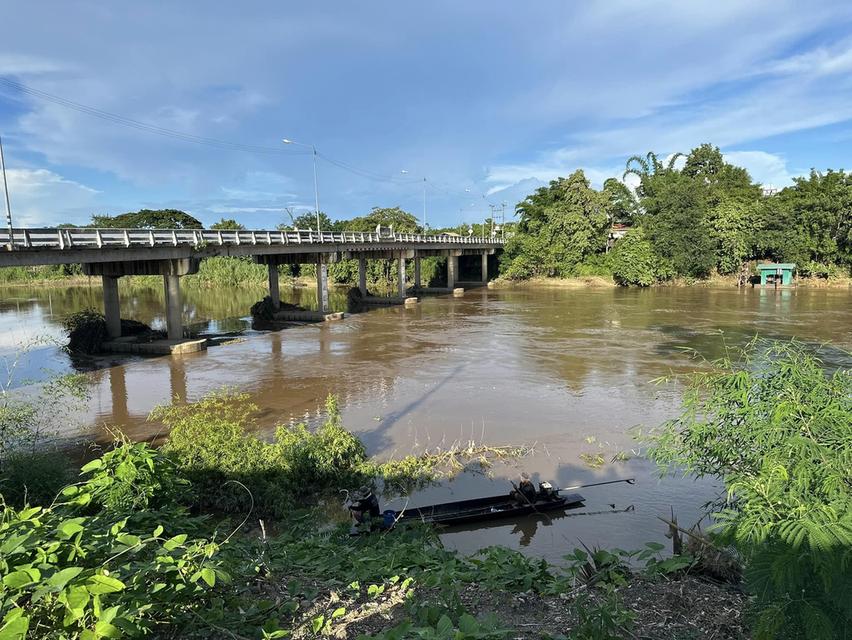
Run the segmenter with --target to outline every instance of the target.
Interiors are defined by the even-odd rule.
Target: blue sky
[[[0,133],[3,137],[16,225],[87,222],[91,215],[151,208],[182,208],[208,223],[229,216],[252,228],[268,228],[313,207],[311,156],[279,141],[285,137],[315,145],[323,156],[355,168],[351,170],[319,159],[320,207],[335,218],[365,214],[374,206],[400,206],[422,216],[422,178],[427,177],[427,215],[434,226],[476,221],[489,215],[488,204],[515,203],[541,183],[582,167],[595,185],[622,172],[627,156],[652,150],[663,156],[710,141],[762,183],[783,186],[811,168],[852,168],[852,4],[845,2],[548,2],[211,2],[3,2],[3,37],[0,41],[0,77],[111,113],[196,136],[272,148],[267,154],[197,145],[119,125],[0,85]]]

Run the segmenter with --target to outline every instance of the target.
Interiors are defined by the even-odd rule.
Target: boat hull
[[[539,497],[531,503],[521,505],[514,499],[506,495],[437,504],[395,512],[386,512],[386,516],[392,513],[396,524],[418,522],[442,525],[469,524],[479,522],[497,520],[551,511],[584,507],[584,498],[578,494],[569,494],[563,496]]]

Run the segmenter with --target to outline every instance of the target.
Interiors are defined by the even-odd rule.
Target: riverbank
[[[585,276],[568,278],[533,278],[526,280],[511,280],[501,277],[491,281],[488,286],[495,288],[526,287],[542,287],[570,289],[575,288],[614,288],[619,286],[613,279],[601,276]],[[738,282],[735,276],[713,275],[705,279],[697,280],[693,279],[677,278],[656,283],[648,288],[692,287],[703,288],[723,287],[737,288]],[[852,289],[852,277],[821,278],[815,277],[798,277],[792,287],[784,287],[788,289],[798,287],[812,289]],[[745,287],[752,288],[751,283]]]

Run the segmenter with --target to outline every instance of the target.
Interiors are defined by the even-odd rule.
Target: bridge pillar
[[[406,262],[405,253],[400,252],[398,259],[398,272],[397,276],[398,280],[398,296],[404,298],[406,295]]]
[[[183,338],[182,317],[182,306],[178,275],[163,275],[166,311],[167,338],[170,340],[180,340]]]
[[[117,338],[121,336],[121,326],[119,296],[118,285],[118,277],[114,276],[102,275],[104,311],[107,333],[110,338]]]
[[[280,300],[279,277],[278,265],[274,264],[268,264],[268,272],[269,294],[275,309],[280,309]]]
[[[452,289],[454,288],[457,277],[458,269],[458,257],[453,255],[447,256],[447,288]]]
[[[367,296],[367,261],[366,257],[360,256],[358,259],[358,284],[360,292],[363,298]]]
[[[488,252],[483,252],[481,259],[481,283],[488,283]]]
[[[329,309],[328,294],[328,266],[320,257],[317,261],[317,295],[318,311],[321,313],[327,313]]]
[[[414,279],[413,288],[417,289],[421,288],[421,259],[418,255],[414,259]]]

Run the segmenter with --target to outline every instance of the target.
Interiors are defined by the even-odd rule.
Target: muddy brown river
[[[185,357],[125,358],[74,363],[55,345],[41,344],[19,357],[16,378],[33,382],[77,366],[90,369],[92,396],[86,408],[63,424],[60,436],[88,440],[108,440],[108,425],[118,425],[134,439],[156,436],[160,426],[145,421],[150,409],[175,397],[192,400],[227,384],[250,393],[263,412],[259,422],[267,435],[278,422],[319,422],[324,398],[331,392],[339,397],[345,425],[360,435],[373,455],[388,457],[471,440],[495,444],[529,444],[535,449],[531,456],[492,469],[492,477],[467,474],[409,497],[409,506],[503,492],[522,470],[561,487],[633,476],[638,482],[580,490],[588,502],[578,511],[444,533],[444,543],[467,552],[491,544],[504,544],[555,560],[580,544],[634,549],[649,541],[667,542],[661,517],[674,513],[683,526],[702,519],[702,505],[718,490],[712,482],[681,478],[659,479],[633,439],[634,428],[654,426],[678,413],[681,389],[675,384],[652,384],[655,378],[692,371],[702,366],[687,350],[709,359],[720,357],[728,346],[741,346],[755,336],[800,340],[819,348],[828,367],[852,367],[852,292],[846,289],[793,289],[661,288],[646,290],[520,287],[504,289],[471,289],[462,297],[427,297],[414,307],[377,309],[323,325],[301,325],[270,333],[252,331],[246,313],[264,291],[249,288],[185,290],[185,318],[195,333],[241,332],[240,340]],[[61,339],[60,318],[81,308],[100,305],[99,286],[0,289],[0,352],[10,361],[23,344],[39,339]],[[162,327],[162,289],[138,287],[122,289],[122,315]],[[282,298],[309,305],[315,293],[309,289],[282,289]],[[346,297],[341,289],[330,297],[332,306],[342,310]],[[592,469],[583,458],[600,455],[606,463]],[[24,394],[38,388],[30,382],[19,389]],[[406,502],[398,498],[390,506],[399,508]]]

